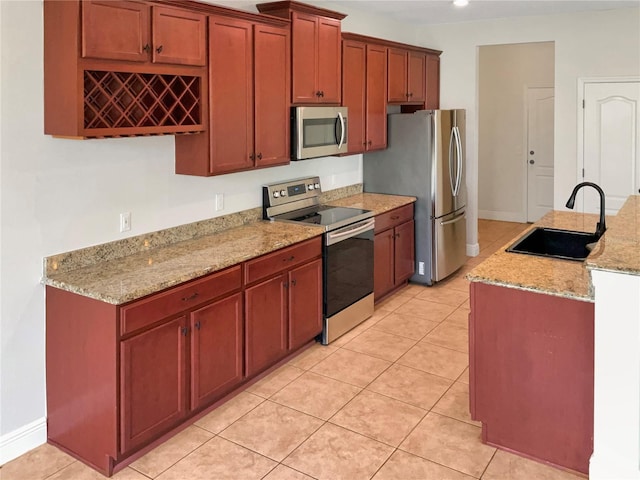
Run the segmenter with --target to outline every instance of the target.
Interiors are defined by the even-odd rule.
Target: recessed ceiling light
[[[463,7],[468,5],[469,1],[467,0],[453,0],[453,4],[457,7]]]

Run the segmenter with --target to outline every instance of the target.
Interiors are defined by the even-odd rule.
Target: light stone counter
[[[585,267],[585,262],[548,258],[524,254],[505,252],[507,248],[519,238],[535,227],[539,226],[570,230],[589,232],[595,232],[598,215],[561,211],[551,211],[527,230],[511,240],[471,271],[466,278],[473,282],[479,282],[575,299],[585,301],[593,302],[593,294],[591,290],[589,273]],[[596,246],[589,258],[599,254],[602,240]]]
[[[344,207],[359,208],[373,211],[375,215],[378,215],[402,206],[415,202],[417,198],[409,196],[402,196],[382,194],[372,193],[361,193],[327,203],[331,205]]]
[[[182,241],[146,251],[58,273],[52,272],[44,277],[42,283],[112,304],[122,304],[250,259],[322,234],[322,228],[315,226],[306,226],[260,221],[190,240]]]
[[[324,231],[318,226],[264,221],[259,219],[262,209],[254,209],[240,213],[130,238],[44,258],[44,275],[41,283],[112,304],[122,304],[296,243],[321,235]],[[416,198],[387,195],[354,193],[361,190],[361,185],[346,188],[339,192],[330,191],[322,200],[328,204],[373,210],[376,215],[413,202]],[[350,196],[339,198],[341,192]]]
[[[595,269],[636,275],[640,275],[640,194],[629,197],[616,216],[607,219],[607,229],[596,250],[586,260],[587,269]]]

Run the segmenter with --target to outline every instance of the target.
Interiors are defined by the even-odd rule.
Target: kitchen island
[[[617,216],[608,219],[609,228],[585,261],[569,261],[504,251],[518,238],[512,240],[469,273],[467,278],[471,281],[470,348],[470,409],[473,418],[482,422],[482,437],[484,442],[557,466],[593,475],[594,445],[598,446],[598,428],[594,429],[594,346],[597,353],[600,344],[594,331],[602,306],[600,298],[605,286],[591,280],[597,269],[606,269],[613,274],[624,274],[627,280],[640,273],[639,224],[640,197],[634,196],[629,199]],[[540,226],[588,232],[594,231],[599,217],[595,215],[553,211],[528,229]],[[607,457],[611,445],[600,458],[602,472],[611,467],[612,456]],[[604,376],[604,382],[623,383],[618,372]],[[613,402],[611,387],[599,389],[596,379],[595,398],[600,390]],[[619,425],[602,424],[616,442],[613,431],[619,431]],[[610,314],[607,329],[615,329],[616,320]],[[628,410],[638,416],[637,391],[633,400],[636,408]],[[637,352],[637,326],[631,333]],[[596,402],[595,418],[597,423],[600,402]],[[637,308],[626,313],[638,315]],[[623,369],[622,362],[616,362],[617,368]],[[633,416],[626,422],[634,426]],[[616,357],[625,357],[633,364],[626,353]],[[614,389],[620,399],[620,388]]]

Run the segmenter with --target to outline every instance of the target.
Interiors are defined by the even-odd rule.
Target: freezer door
[[[453,214],[438,218],[433,219],[433,244],[432,275],[434,281],[439,281],[445,278],[454,272],[464,264],[466,260],[466,218],[465,211],[463,210]]]

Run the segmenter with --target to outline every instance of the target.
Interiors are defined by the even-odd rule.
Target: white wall
[[[478,177],[478,97],[477,93],[478,47],[484,45],[554,41],[555,45],[555,131],[554,148],[555,164],[554,201],[556,209],[564,209],[564,204],[577,180],[577,79],[582,76],[612,76],[637,75],[640,70],[640,14],[637,8],[597,12],[505,19],[478,22],[431,26],[421,29],[421,43],[443,51],[441,58],[441,108],[467,108],[467,183],[469,195],[468,224],[468,244],[477,243],[476,223],[477,219]]]
[[[286,166],[208,178],[174,175],[174,140],[172,136],[82,141],[51,138],[43,134],[43,39],[41,2],[1,0],[0,4],[1,80],[0,134],[2,139],[0,150],[0,262],[2,266],[0,283],[0,464],[45,441],[45,346],[44,288],[40,284],[43,257],[53,254],[260,206],[261,184],[318,173],[326,190],[362,182],[362,156],[306,160]],[[390,33],[397,29],[399,39],[406,30],[379,18],[364,23]],[[132,230],[125,235],[118,232],[119,212],[132,213]],[[215,193],[225,193],[225,210],[214,212]],[[230,6],[255,11],[248,2],[216,2]],[[374,34],[371,28],[361,33]]]
[[[478,131],[478,202],[479,218],[526,222],[527,218],[526,203],[526,158],[527,140],[526,103],[527,87],[554,87],[554,44],[550,42],[513,44],[480,47],[478,53],[478,112],[479,116]]]

